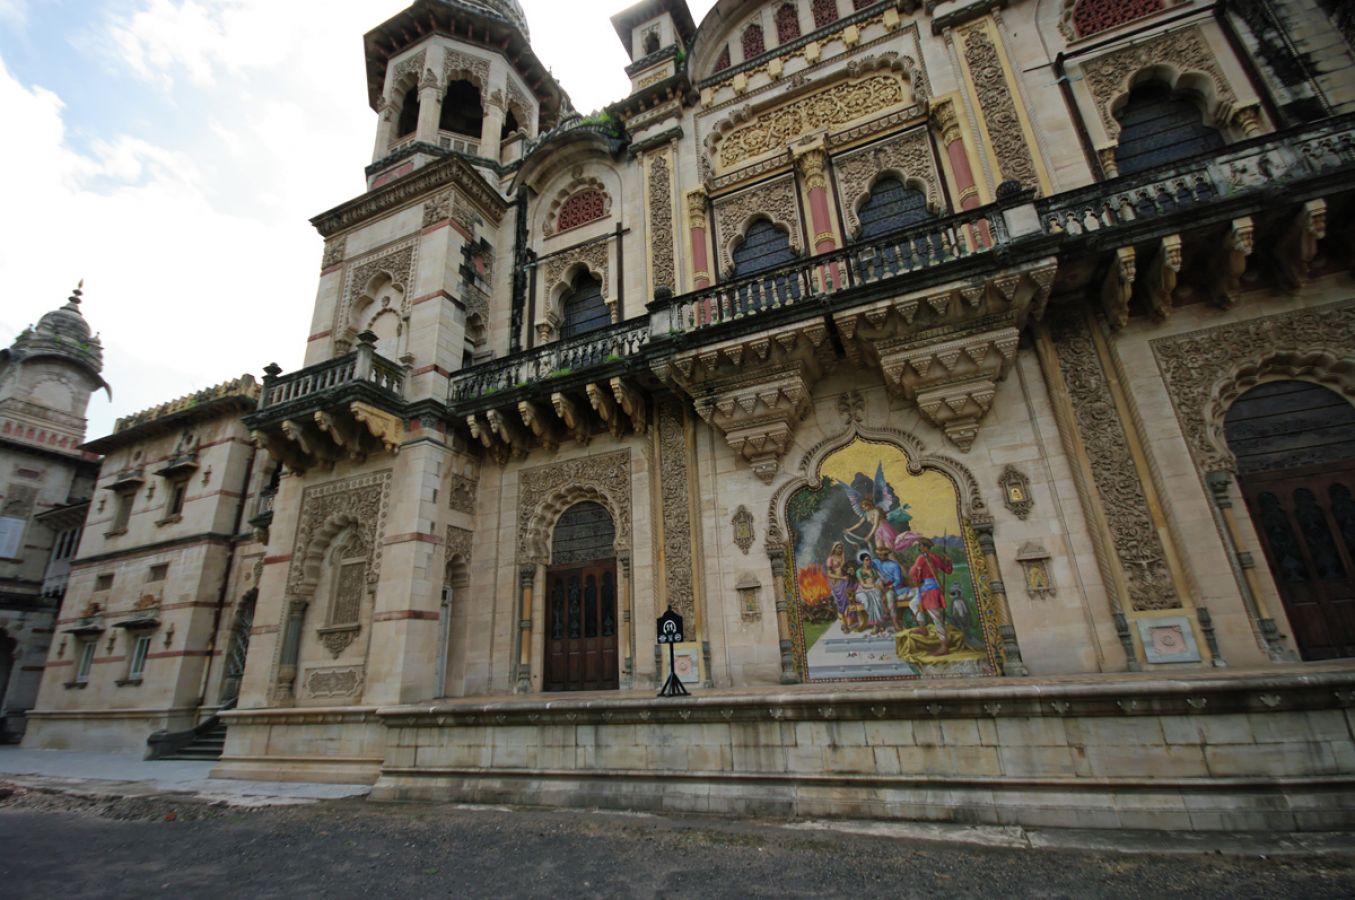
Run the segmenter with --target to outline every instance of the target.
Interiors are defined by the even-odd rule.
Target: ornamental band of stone
[[[980,26],[965,33],[964,52],[1000,170],[1001,180],[1015,180],[1025,187],[1039,187],[1039,179],[1031,153],[1025,139],[1022,125],[997,48],[985,28]]]
[[[673,191],[667,154],[660,153],[653,156],[650,164],[649,185],[650,244],[652,257],[652,285],[655,291],[661,288],[674,292],[677,285],[674,254],[673,205]]]
[[[676,401],[666,401],[658,407],[658,441],[659,445],[663,522],[666,602],[680,615],[690,622],[694,604],[692,569],[692,529],[689,494],[689,472],[683,410]]]

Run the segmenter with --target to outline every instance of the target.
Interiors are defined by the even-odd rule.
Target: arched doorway
[[[223,707],[238,700],[240,690],[245,670],[258,593],[257,589],[251,589],[241,599],[239,607],[228,642],[223,680],[219,701]]]
[[[1239,482],[1304,660],[1355,657],[1355,406],[1325,387],[1299,380],[1265,383],[1246,392],[1230,408],[1225,419],[1225,437],[1237,461]]]
[[[544,691],[560,691],[616,689],[619,685],[618,654],[619,627],[615,547],[615,526],[609,511],[599,503],[585,500],[566,509],[556,524],[551,545],[551,561],[546,580]]]

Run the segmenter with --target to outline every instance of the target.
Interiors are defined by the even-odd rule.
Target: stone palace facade
[[[131,418],[90,447],[106,456],[27,741],[34,746],[141,745],[148,732],[227,727],[219,776],[375,781],[376,796],[1181,829],[1349,826],[1355,803],[1355,281],[1355,14],[1325,0],[1204,3],[1196,0],[720,0],[698,25],[682,0],[645,0],[611,18],[629,57],[630,95],[585,117],[532,51],[527,20],[515,0],[418,0],[364,37],[369,103],[378,118],[367,192],[311,220],[325,241],[304,368],[236,382]],[[669,607],[686,623],[674,663],[692,698],[655,700],[669,669],[650,624]]]

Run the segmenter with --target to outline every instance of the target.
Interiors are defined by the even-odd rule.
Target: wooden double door
[[[616,689],[619,685],[618,654],[619,623],[617,593],[616,560],[612,558],[552,567],[547,571],[545,600],[546,604],[544,686],[545,691],[571,691]]]
[[[1317,466],[1245,475],[1239,480],[1303,659],[1311,660],[1355,657],[1355,462],[1341,467]]]

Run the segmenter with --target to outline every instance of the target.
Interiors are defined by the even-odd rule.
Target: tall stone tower
[[[80,311],[82,291],[77,287],[65,305],[44,315],[35,327],[24,330],[10,348],[0,351],[0,739],[12,739],[23,732],[24,715],[36,696],[39,672],[51,638],[54,613],[59,605],[98,467],[96,459],[79,448],[85,437],[87,404],[93,391],[108,387],[102,378],[102,348]]]

